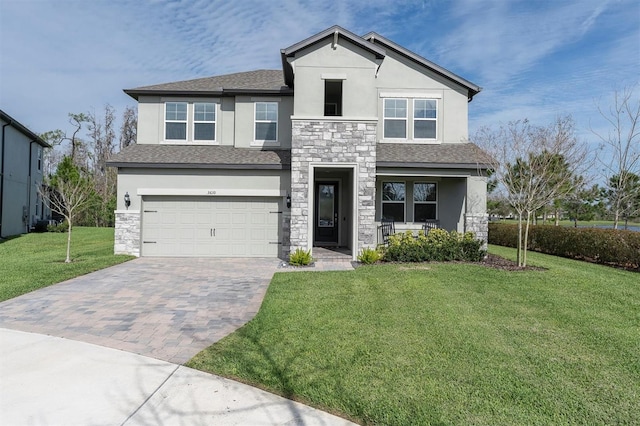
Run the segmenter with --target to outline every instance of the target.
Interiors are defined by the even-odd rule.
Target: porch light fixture
[[[130,196],[128,192],[126,192],[124,196],[124,201],[126,209],[128,210],[128,209],[131,204]]]
[[[286,202],[287,208],[291,208],[291,198],[290,194],[287,194],[286,198]]]

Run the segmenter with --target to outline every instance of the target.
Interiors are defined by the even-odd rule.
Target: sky
[[[580,140],[596,145],[597,139],[591,130],[607,131],[597,106],[607,109],[611,105],[614,91],[640,84],[640,2],[633,0],[322,0],[0,0],[0,108],[38,134],[53,129],[71,130],[67,114],[103,110],[105,103],[115,107],[117,114],[136,103],[122,89],[258,69],[281,69],[280,50],[336,24],[361,36],[372,30],[484,88],[469,105],[469,135],[481,126],[496,127],[509,121],[527,118],[534,124],[547,125],[560,115],[572,114]]]

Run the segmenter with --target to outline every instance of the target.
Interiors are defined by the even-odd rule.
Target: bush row
[[[402,234],[396,234],[389,237],[389,245],[384,249],[383,260],[388,261],[412,262],[435,261],[481,261],[487,253],[482,248],[483,242],[476,239],[472,232],[462,233],[454,231],[448,232],[441,229],[433,229],[427,235],[421,230],[416,238],[410,230]]]
[[[532,225],[529,230],[528,249],[554,255],[598,263],[611,264],[623,267],[640,268],[640,232],[608,229],[559,227],[548,225]],[[488,241],[491,244],[517,248],[518,224],[508,224],[490,223]]]

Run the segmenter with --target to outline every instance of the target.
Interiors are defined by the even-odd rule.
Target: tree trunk
[[[517,262],[518,266],[522,266],[522,258],[521,254],[522,246],[522,213],[518,213],[518,233],[517,254]]]
[[[620,209],[616,208],[614,214],[614,224],[613,229],[618,229],[619,219],[619,210]]]
[[[68,230],[67,247],[66,254],[66,258],[65,263],[69,263],[71,262],[70,255],[71,235],[72,231],[72,225],[70,220],[69,219]]]
[[[528,239],[528,235],[531,218],[531,212],[527,212],[527,219],[525,227],[524,241],[523,248],[523,260],[521,266],[525,267],[527,262],[527,253]]]
[[[560,222],[559,213],[559,209],[556,209],[555,212],[555,226],[559,226],[559,220]]]

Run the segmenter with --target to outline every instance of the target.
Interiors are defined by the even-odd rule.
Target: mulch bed
[[[486,258],[479,263],[485,266],[491,268],[504,270],[511,271],[518,271],[535,270],[539,271],[543,270],[547,270],[546,268],[531,266],[522,267],[518,266],[516,262],[507,259],[493,254],[488,254]]]

